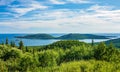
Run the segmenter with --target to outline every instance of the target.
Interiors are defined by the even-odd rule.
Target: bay
[[[19,41],[21,41],[22,40],[25,46],[34,46],[47,45],[57,41],[58,41],[60,40],[52,39],[47,40],[35,39],[27,39],[15,38],[15,36],[23,36],[28,34],[0,34],[0,43],[4,42],[4,44],[7,37],[9,40],[9,44],[11,41],[15,41],[16,45],[18,45]],[[98,33],[94,34],[97,35],[110,36],[117,36],[115,37],[110,37],[110,39],[120,38],[120,34],[118,33]],[[63,35],[66,33],[49,33],[53,36],[58,37]],[[94,42],[100,42],[110,40],[108,39],[94,39]],[[90,39],[83,39],[81,40],[78,41],[88,42],[86,43],[91,43],[92,40]]]

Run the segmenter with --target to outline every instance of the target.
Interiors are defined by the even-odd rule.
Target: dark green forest
[[[120,72],[120,48],[116,48],[113,43],[109,43],[109,45],[107,45],[103,42],[96,44],[92,41],[92,43],[78,42],[80,41],[74,40],[65,40],[59,41],[49,45],[43,46],[34,46],[28,47],[30,46],[24,46],[24,44],[21,40],[19,43],[19,46],[16,46],[14,41],[10,42],[10,44],[8,43],[8,39],[6,39],[6,42],[1,44],[0,47],[0,72]]]

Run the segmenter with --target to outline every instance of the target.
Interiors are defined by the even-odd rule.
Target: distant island
[[[65,35],[64,35],[57,38],[58,39],[63,39],[72,40],[85,39],[109,39],[105,36],[102,36],[90,34],[71,34],[73,33]]]
[[[16,38],[20,38],[33,39],[52,39],[56,38],[51,35],[47,34],[27,34],[29,35],[21,36],[16,36]]]
[[[59,37],[55,37],[49,34],[30,34],[23,36],[16,36],[16,38],[20,38],[33,39],[61,39],[64,40],[62,39],[67,40],[73,40],[86,39],[108,39],[108,37],[106,36],[102,36],[90,34],[74,34],[70,33],[72,34],[67,34]]]

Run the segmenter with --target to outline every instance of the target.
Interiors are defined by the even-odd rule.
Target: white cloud
[[[55,0],[50,0],[50,2],[52,2],[54,4],[65,4],[66,2],[65,1]]]
[[[85,3],[93,3],[88,0],[48,0],[54,4],[61,4],[74,3],[80,4]]]
[[[77,3],[92,3],[88,0],[67,0],[68,2]]]
[[[59,10],[54,10],[44,11],[41,13],[36,14],[33,16],[29,18],[24,19],[22,18],[23,19],[18,19],[6,22],[2,22],[1,21],[0,26],[8,26],[13,28],[17,28],[22,30],[22,29],[39,28],[49,28],[53,29],[57,32],[116,32],[120,31],[120,12],[119,8],[118,10],[112,10],[112,8],[110,7],[94,5],[87,9],[83,10],[80,9],[76,10],[63,9]],[[36,18],[35,19],[37,20],[30,20],[32,19]],[[92,12],[89,12],[90,11]]]
[[[95,4],[97,5],[94,5],[87,9],[89,12],[89,10],[97,12],[102,11],[108,11],[113,9],[115,7],[111,6],[102,6]]]
[[[18,5],[13,5],[15,6],[9,5],[10,8],[8,9],[13,12],[17,13],[16,17],[18,17],[24,15],[29,12],[37,9],[42,9],[40,10],[48,8],[48,6],[45,6],[38,2],[39,1],[31,0],[20,0],[19,2],[21,3]],[[21,6],[23,7],[20,7]]]

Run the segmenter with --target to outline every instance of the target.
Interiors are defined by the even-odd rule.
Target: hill
[[[17,38],[21,38],[34,39],[54,39],[54,37],[48,34],[29,34],[31,35],[21,36],[17,36]]]
[[[112,46],[107,46],[103,43],[97,44],[99,45],[92,46],[86,43],[77,41],[75,40],[66,40],[64,41],[59,41],[52,44],[48,46],[48,49],[46,46],[46,49],[40,50],[38,48],[36,49],[35,47],[27,48],[29,47],[24,47],[24,43],[22,46],[20,43],[19,47],[15,46],[14,47],[10,44],[0,44],[0,72],[120,72],[120,49],[115,48]],[[40,49],[42,48],[41,46]]]
[[[63,36],[56,38],[59,39],[75,39],[73,40],[82,39],[109,39],[105,36],[101,36],[90,34],[66,34],[68,35],[63,35]]]
[[[114,39],[106,41],[104,42],[107,44],[113,43],[113,45],[119,48],[120,48],[120,38],[116,39]]]
[[[58,41],[53,43],[49,45],[44,46],[43,49],[50,49],[57,48],[68,49],[74,46],[83,46],[81,45],[89,46],[89,44],[82,42],[81,42],[77,40],[61,40],[63,41]]]

